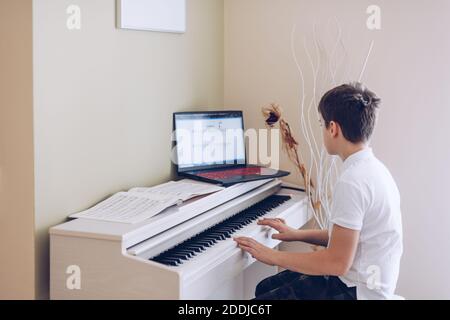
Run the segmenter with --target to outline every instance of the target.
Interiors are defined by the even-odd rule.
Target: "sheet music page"
[[[200,184],[183,181],[172,181],[156,186],[148,188],[134,188],[129,191],[133,193],[144,194],[155,194],[166,195],[172,197],[176,197],[181,200],[185,201],[197,196],[204,195],[216,192],[225,189],[222,187],[211,184]]]
[[[177,198],[161,194],[157,194],[120,192],[103,201],[91,208],[82,212],[71,215],[72,218],[82,218],[107,221],[129,223],[131,224],[143,221],[156,215],[165,209],[174,205],[181,201]]]

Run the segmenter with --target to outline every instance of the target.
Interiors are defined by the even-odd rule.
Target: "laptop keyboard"
[[[219,171],[210,172],[198,173],[196,175],[204,178],[216,180],[221,180],[226,179],[237,176],[259,175],[261,174],[261,168],[257,167],[251,167],[247,168],[243,168],[231,169]]]

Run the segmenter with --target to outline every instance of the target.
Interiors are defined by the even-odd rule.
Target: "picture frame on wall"
[[[117,27],[121,29],[162,32],[179,33],[186,33],[186,0],[117,0]]]

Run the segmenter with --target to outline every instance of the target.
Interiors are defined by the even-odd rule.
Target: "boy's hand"
[[[258,225],[269,226],[279,232],[278,234],[273,234],[271,238],[283,241],[293,241],[297,240],[298,236],[296,237],[298,230],[297,230],[286,225],[285,221],[283,219],[277,218],[265,218],[263,219],[258,221]]]
[[[265,246],[261,244],[255,240],[251,238],[245,237],[238,237],[233,239],[238,243],[238,245],[241,249],[247,252],[254,258],[259,261],[268,265],[272,266],[276,265],[276,258],[278,251]]]

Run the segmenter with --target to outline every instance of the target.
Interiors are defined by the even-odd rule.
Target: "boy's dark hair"
[[[320,101],[318,109],[324,120],[327,128],[332,120],[340,125],[344,138],[352,143],[367,142],[370,138],[374,130],[377,114],[377,110],[381,101],[374,93],[366,88],[361,83],[355,82],[356,83],[345,84],[337,87],[327,92]]]

